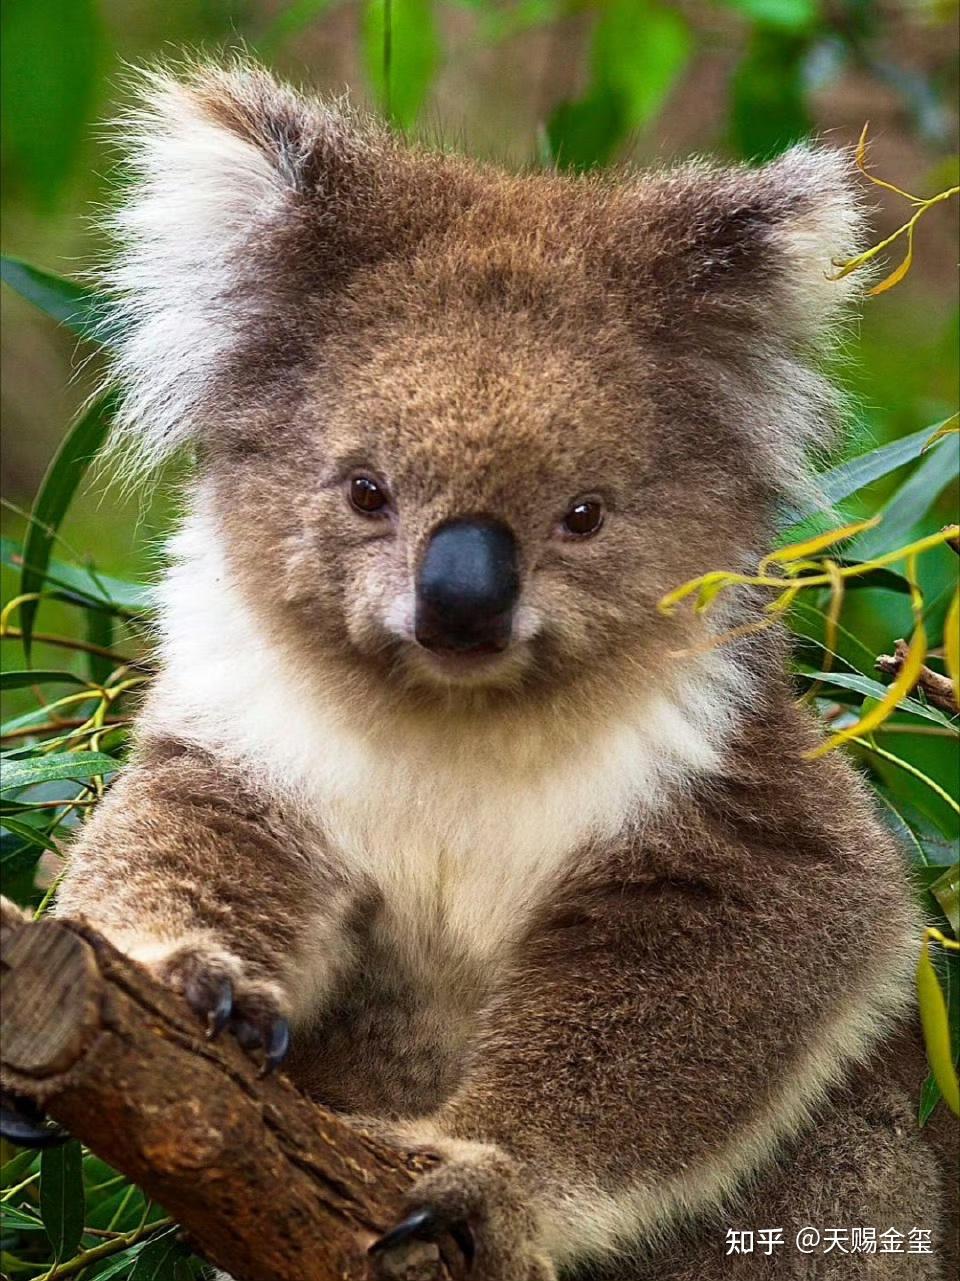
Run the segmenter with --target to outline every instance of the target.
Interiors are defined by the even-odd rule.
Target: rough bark
[[[240,1281],[369,1281],[385,1277],[416,1281],[460,1281],[463,1263],[452,1243],[410,1245],[405,1254],[376,1266],[366,1252],[372,1241],[400,1218],[402,1200],[416,1174],[432,1157],[390,1149],[304,1097],[282,1075],[259,1078],[256,1065],[227,1037],[210,1042],[186,1005],[92,930],[79,923],[48,919],[32,923],[4,904],[2,948],[3,1017],[2,1074],[4,1088],[31,1099],[110,1164],[141,1186],[174,1217],[201,1253]]]

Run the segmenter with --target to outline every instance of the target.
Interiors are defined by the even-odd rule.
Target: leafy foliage
[[[952,398],[917,387],[909,412],[901,367],[869,390],[871,403],[898,397],[895,438],[874,439],[877,417],[863,419],[850,454],[820,476],[820,489],[837,518],[814,511],[783,512],[780,542],[758,571],[796,638],[796,691],[845,743],[872,784],[880,813],[903,847],[931,925],[918,962],[918,981],[933,1070],[917,1101],[920,1124],[955,1089],[960,1037],[960,975],[948,949],[957,935],[958,719],[931,705],[908,679],[885,685],[874,663],[908,630],[923,637],[923,660],[943,672],[960,668],[960,606],[956,592],[958,558],[941,529],[955,509],[958,454]],[[28,512],[19,512],[0,548],[7,602],[0,616],[5,653],[0,858],[5,893],[40,914],[52,898],[73,828],[98,801],[124,756],[134,701],[151,677],[145,642],[150,600],[144,584],[109,572],[66,539],[77,530],[77,502],[108,428],[113,402],[109,396],[90,402],[66,431]],[[313,26],[350,7],[371,96],[397,129],[416,129],[449,53],[444,42],[455,16],[490,53],[540,27],[561,35],[579,22],[590,28],[581,90],[546,111],[529,152],[550,165],[580,170],[617,160],[635,135],[658,128],[695,74],[709,42],[692,9],[657,0],[289,0],[258,26],[256,6],[227,0],[176,0],[164,8],[164,38],[244,36],[263,57],[284,57]],[[0,1268],[12,1277],[184,1281],[201,1273],[161,1209],[73,1141],[44,1155],[4,1150]],[[718,122],[717,144],[748,160],[774,154],[812,129],[811,90],[828,68],[864,67],[895,93],[920,134],[936,132],[935,90],[904,74],[896,76],[871,49],[883,16],[872,0],[826,6],[818,0],[717,0],[713,7],[736,31],[726,117]],[[96,0],[9,0],[3,11],[4,162],[9,185],[26,207],[46,211],[63,204],[79,172],[114,38]],[[110,341],[96,326],[98,301],[87,287],[17,259],[3,260],[4,283],[86,344]],[[889,192],[913,202],[909,220],[896,235],[838,271],[852,270],[902,244],[914,252],[917,222],[953,192],[947,176],[930,199]],[[697,583],[703,604],[733,585],[720,567],[709,583]],[[890,289],[911,266],[910,252],[882,283]],[[114,534],[108,507],[97,520]]]

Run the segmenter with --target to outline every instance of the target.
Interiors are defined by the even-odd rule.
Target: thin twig
[[[34,632],[30,634],[35,642],[83,652],[103,657],[115,662],[120,666],[127,666],[140,670],[151,670],[151,665],[144,661],[130,658],[117,653],[106,647],[87,641],[46,633]],[[0,639],[22,639],[23,634],[21,629],[14,627],[6,627],[0,635]]]
[[[957,715],[960,710],[955,699],[952,682],[948,677],[936,672],[925,665],[921,669],[914,688],[922,691],[930,704],[949,715]],[[876,669],[885,674],[896,677],[900,673],[909,650],[906,640],[901,639],[896,642],[894,655],[884,655],[878,656],[875,663]]]

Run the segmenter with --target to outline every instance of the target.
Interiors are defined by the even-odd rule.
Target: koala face
[[[368,122],[300,98],[255,70],[203,70],[185,85],[154,76],[148,87],[146,125],[132,153],[140,181],[117,220],[125,250],[110,278],[125,338],[115,368],[128,393],[119,433],[154,458],[192,435],[229,563],[248,602],[283,644],[362,691],[390,689],[391,697],[450,702],[534,698],[588,681],[614,698],[632,682],[656,680],[674,650],[702,638],[699,622],[661,616],[656,603],[675,584],[715,566],[737,564],[763,545],[776,503],[802,473],[802,453],[834,409],[825,383],[810,369],[810,349],[848,286],[826,280],[830,257],[853,249],[857,222],[842,161],[827,153],[796,151],[766,170],[714,170],[698,165],[641,179],[517,178],[402,145]]]

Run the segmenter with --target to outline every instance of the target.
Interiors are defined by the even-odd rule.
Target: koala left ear
[[[636,229],[641,242],[633,268],[641,297],[637,308],[658,331],[695,334],[699,322],[792,345],[811,345],[862,289],[865,277],[860,271],[837,281],[836,264],[853,256],[862,246],[865,222],[851,153],[802,144],[764,167],[719,167],[698,161],[640,182],[631,194]]]
[[[308,342],[308,300],[325,298],[358,266],[393,251],[414,220],[402,212],[413,184],[402,155],[385,130],[339,103],[325,104],[284,87],[259,67],[238,63],[228,67],[201,64],[177,75],[151,70],[138,77],[135,108],[118,125],[125,188],[108,224],[118,250],[102,278],[108,299],[105,323],[114,355],[112,372],[124,393],[115,438],[131,450],[134,467],[148,468],[189,438],[201,434],[210,409],[255,366],[259,377],[296,359],[298,344]]]

